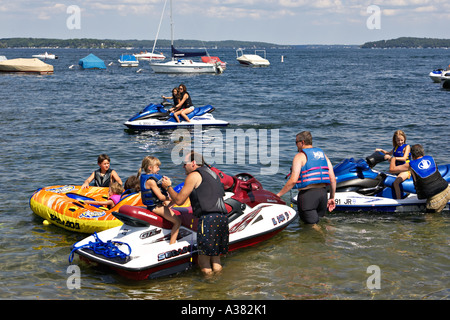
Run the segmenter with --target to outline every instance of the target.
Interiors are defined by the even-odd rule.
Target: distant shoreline
[[[123,40],[76,38],[78,39],[60,39],[38,38],[2,38],[0,41],[0,48],[41,48],[54,49],[58,48],[87,49],[135,49],[139,50],[152,48],[154,44],[154,40]],[[175,46],[181,48],[205,48],[210,49],[221,48],[240,48],[257,49],[280,48],[291,48],[294,46],[286,45],[281,45],[272,43],[245,41],[236,41],[232,40],[216,41],[182,40],[175,40]],[[162,49],[171,48],[171,40],[157,40],[157,46],[158,50]]]
[[[450,39],[423,38],[407,37],[403,37],[395,39],[375,41],[371,42],[367,42],[360,46],[360,47],[364,49],[369,48],[373,49],[398,48],[450,48]]]
[[[365,43],[361,45],[349,45],[339,44],[335,45],[319,44],[295,45],[286,45],[263,42],[246,41],[228,40],[216,41],[182,40],[184,39],[175,40],[175,47],[180,48],[230,49],[243,48],[250,49],[284,49],[307,48],[313,49],[318,48],[360,48],[364,49],[409,48],[450,48],[450,39],[402,37],[396,39],[373,41]],[[148,50],[152,48],[154,44],[154,40],[122,40],[82,38],[68,39],[34,38],[0,38],[0,48],[59,49],[119,49]],[[157,50],[170,49],[171,40],[157,40]]]

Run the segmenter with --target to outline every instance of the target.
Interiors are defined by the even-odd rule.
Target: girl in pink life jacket
[[[109,194],[108,200],[104,201],[99,201],[87,200],[83,201],[87,204],[102,206],[107,208],[110,209],[117,205],[117,204],[120,200],[122,192],[123,194],[123,189],[122,185],[117,182],[113,182],[110,186],[108,196]]]

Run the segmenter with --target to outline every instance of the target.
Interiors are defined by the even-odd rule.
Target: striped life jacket
[[[329,169],[328,164],[323,151],[319,148],[307,148],[302,150],[305,154],[307,158],[307,162],[302,168],[297,182],[295,186],[298,189],[302,189],[312,184],[330,184]]]

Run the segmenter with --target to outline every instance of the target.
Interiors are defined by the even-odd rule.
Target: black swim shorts
[[[229,235],[228,218],[226,215],[213,213],[201,216],[198,221],[197,238],[198,254],[209,256],[217,256],[221,254],[226,254],[228,251]]]
[[[318,224],[320,217],[323,217],[327,211],[327,205],[328,199],[327,192],[325,187],[321,188],[313,188],[299,191],[297,199],[297,205],[300,218],[305,224]]]

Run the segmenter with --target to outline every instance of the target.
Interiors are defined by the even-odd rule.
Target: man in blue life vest
[[[334,198],[336,189],[336,181],[333,167],[330,161],[323,151],[319,148],[312,147],[312,134],[308,131],[303,131],[296,135],[296,143],[298,151],[293,160],[290,178],[277,195],[282,196],[294,187],[298,189],[297,204],[300,217],[305,224],[313,224],[316,228],[320,218],[324,216],[327,210],[331,212],[336,206]],[[330,186],[330,197],[327,196],[327,186]]]
[[[430,156],[425,155],[424,149],[419,143],[411,147],[411,153],[413,160],[409,162],[400,165],[396,165],[395,157],[391,158],[389,171],[393,173],[409,170],[412,176],[418,199],[427,199],[426,206],[426,211],[438,213],[442,211],[450,200],[450,186],[440,173],[434,159]]]

